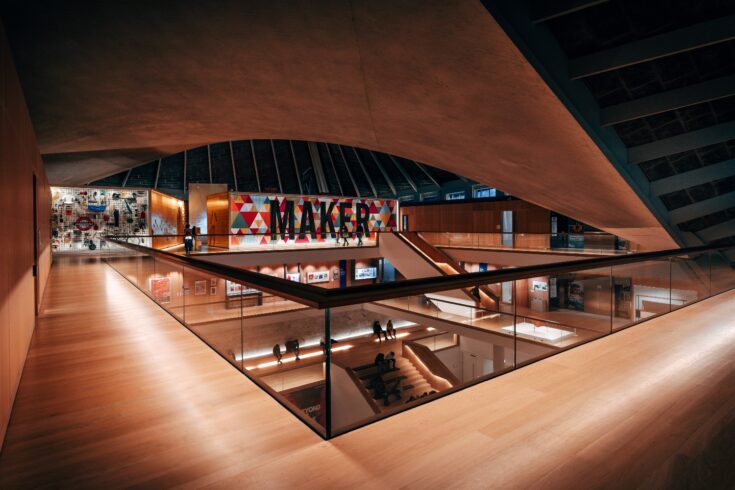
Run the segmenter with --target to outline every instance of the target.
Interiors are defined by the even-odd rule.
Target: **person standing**
[[[396,337],[395,328],[394,328],[392,320],[389,319],[386,326],[386,340],[389,338],[393,338],[395,341]]]
[[[362,240],[364,233],[363,226],[361,222],[357,227],[356,230],[356,237],[358,241],[357,246],[363,246],[363,242]]]
[[[184,239],[185,253],[189,255],[193,249],[194,236],[190,224],[187,223],[184,232]]]

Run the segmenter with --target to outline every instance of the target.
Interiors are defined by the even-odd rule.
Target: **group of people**
[[[340,239],[336,240],[338,245],[341,243],[342,246],[348,246],[349,242],[348,240],[351,234],[350,233],[345,226],[340,228]],[[366,234],[361,222],[355,229],[355,236],[357,240],[357,246],[363,246],[363,242],[362,239]]]
[[[376,335],[379,341],[382,342],[382,337],[387,341],[390,339],[397,340],[395,329],[392,320],[388,320],[385,331],[382,327],[379,320],[376,319],[373,323],[373,334]]]
[[[396,368],[396,361],[395,354],[392,350],[388,354],[378,353],[374,361],[374,364],[377,369],[378,373],[382,373]]]
[[[296,361],[300,360],[299,353],[300,355],[300,345],[298,339],[288,339],[285,344],[286,349],[286,353],[294,353]],[[278,365],[282,364],[283,353],[279,344],[275,344],[273,348],[273,354],[277,361]]]
[[[377,373],[372,377],[368,387],[373,390],[374,397],[377,399],[382,399],[385,406],[388,406],[390,402],[390,396],[394,395],[396,399],[400,399],[402,390],[401,382],[402,378],[398,376],[387,382],[382,378],[382,374],[389,371],[396,370],[396,359],[394,351],[391,351],[386,354],[380,353],[375,358],[374,363]]]

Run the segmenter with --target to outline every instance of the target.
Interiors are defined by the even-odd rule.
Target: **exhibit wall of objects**
[[[104,238],[108,236],[134,236],[133,241],[141,245],[151,246],[149,235],[177,234],[183,220],[183,202],[167,196],[167,200],[175,200],[177,209],[173,213],[167,209],[151,209],[151,192],[158,192],[144,189],[135,189],[79,187],[52,187],[52,213],[51,217],[52,247],[55,251],[72,250],[88,250],[92,251],[108,248],[109,244]]]

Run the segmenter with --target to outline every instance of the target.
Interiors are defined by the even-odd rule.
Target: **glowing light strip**
[[[363,337],[373,334],[372,328],[366,328],[350,335],[332,337],[337,341],[351,340],[356,338]],[[236,361],[242,361],[264,357],[272,354],[272,350],[265,350],[256,351],[244,356],[240,355],[235,356]],[[415,322],[398,320],[398,321],[394,322],[394,330],[402,329],[417,325]],[[302,348],[307,348],[319,345],[320,342],[318,340],[299,345]]]
[[[255,366],[249,366],[244,369],[248,370],[261,369],[275,366],[279,364],[278,361],[271,361],[267,362],[261,363]],[[321,356],[323,355],[323,351],[317,351],[309,353],[298,356],[300,360]],[[352,345],[343,345],[331,349],[331,352],[337,352],[347,350],[352,348]],[[296,360],[296,356],[286,358],[281,358],[281,364],[283,364],[297,361]]]
[[[405,337],[411,334],[407,332],[402,332],[404,333],[399,333],[395,335],[396,339]],[[374,342],[380,342],[380,339],[375,339]]]

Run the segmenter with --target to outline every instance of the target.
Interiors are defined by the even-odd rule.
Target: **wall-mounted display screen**
[[[306,280],[307,283],[314,283],[329,282],[329,271],[316,271],[307,273]]]
[[[364,268],[355,268],[354,279],[356,280],[360,280],[373,279],[377,278],[377,267],[366,267]]]

